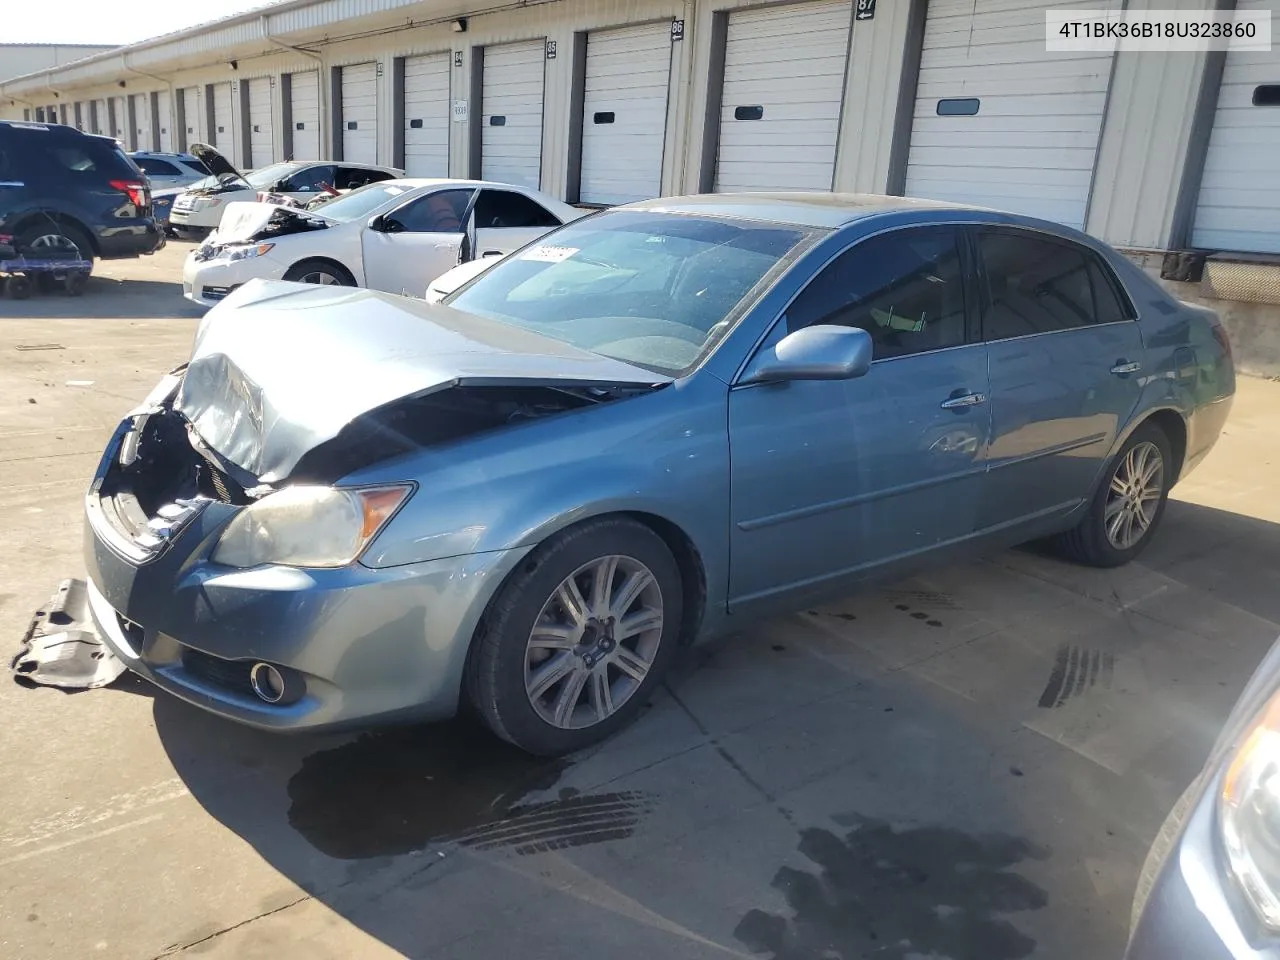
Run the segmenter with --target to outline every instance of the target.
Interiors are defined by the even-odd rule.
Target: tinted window
[[[175,165],[165,161],[153,158],[134,157],[135,162],[143,172],[151,176],[180,176],[183,172]]]
[[[337,178],[336,187],[341,190],[354,189],[372,183],[380,182],[385,180],[392,179],[392,175],[381,171],[357,168],[339,167],[336,174]]]
[[[190,170],[203,176],[207,176],[211,175],[211,171],[200,161],[194,158],[184,158],[180,163]]]
[[[494,190],[482,190],[476,206],[476,228],[500,228],[553,227],[561,225],[561,221],[535,201],[519,193]]]
[[[875,359],[891,358],[959,345],[965,342],[965,315],[963,273],[956,230],[945,228],[923,228],[896,231],[860,242],[826,267],[801,293],[786,312],[789,332],[816,324],[857,325],[872,335]]]
[[[405,205],[387,216],[388,226],[396,225],[393,232],[443,233],[461,233],[464,216],[473,191],[466,189],[440,191],[420,198]]]
[[[335,167],[328,165],[320,165],[306,168],[291,175],[284,182],[281,187],[281,192],[317,192],[327,185],[332,185],[335,178]]]
[[[18,140],[19,152],[26,152],[33,171],[55,176],[69,175],[81,177],[136,179],[141,172],[115,143],[93,137],[65,136],[53,136],[32,131]]]
[[[1125,298],[1117,292],[1118,283],[1109,267],[1104,266],[1094,254],[1086,254],[1090,267],[1090,276],[1094,293],[1096,322],[1103,323],[1132,320],[1134,315]]]
[[[1093,253],[1074,245],[1024,233],[1003,231],[981,233],[979,239],[988,292],[982,318],[984,338],[994,340],[1065,330],[1101,322],[1111,322],[1127,318],[1127,314]]]

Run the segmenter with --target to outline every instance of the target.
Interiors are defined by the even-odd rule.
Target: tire
[[[1183,792],[1167,816],[1149,849],[1139,874],[1131,907],[1129,938],[1133,937],[1157,878],[1182,832],[1183,825],[1195,801],[1199,798],[1204,778],[1201,773]]]
[[[24,228],[16,237],[13,244],[18,253],[33,256],[40,256],[42,252],[67,251],[74,247],[81,259],[92,263],[94,256],[92,243],[87,233],[79,227],[56,221],[52,221],[45,223],[37,223]]]
[[[1145,423],[1136,430],[1109,464],[1084,516],[1075,528],[1059,536],[1055,545],[1067,558],[1083,564],[1103,568],[1120,566],[1136,558],[1151,541],[1162,519],[1167,501],[1172,464],[1171,446],[1164,430],[1152,423]],[[1126,528],[1122,518],[1120,536],[1109,536],[1108,523],[1115,520],[1116,501],[1130,499],[1118,489],[1128,472],[1142,461],[1149,470],[1152,456],[1158,454],[1160,460],[1158,475],[1159,490],[1152,502],[1150,488],[1144,491],[1142,511],[1133,514],[1133,526]],[[1123,536],[1126,529],[1132,534],[1140,522],[1139,517],[1146,518],[1146,524],[1132,541]],[[1122,514],[1130,511],[1122,503],[1118,509]]]
[[[555,756],[576,751],[605,739],[630,723],[652,695],[675,654],[683,609],[682,584],[678,565],[664,541],[646,526],[625,518],[591,520],[549,538],[524,560],[493,599],[477,631],[468,656],[465,685],[469,703],[495,734],[534,755]],[[613,602],[614,625],[626,613],[634,626],[649,625],[628,636],[617,637],[602,605],[591,609],[597,571],[604,571]],[[558,596],[567,596],[571,577],[584,615],[575,619]],[[643,583],[643,587],[628,601],[623,588]],[[535,640],[534,627],[540,624],[545,632]],[[653,624],[656,609],[661,625]]]
[[[5,284],[5,294],[12,300],[26,300],[32,295],[33,283],[24,275],[10,275]]]
[[[287,281],[313,283],[323,285],[356,286],[355,279],[345,267],[331,261],[317,259],[303,260],[291,267],[282,278]],[[328,279],[311,279],[324,277]]]

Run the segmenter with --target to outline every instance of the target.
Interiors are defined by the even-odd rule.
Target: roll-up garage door
[[[1242,252],[1280,253],[1280,45],[1274,38],[1271,52],[1231,51],[1227,53],[1195,214],[1192,242],[1195,247]],[[1238,0],[1236,11],[1271,11],[1273,24],[1280,24],[1280,0]]]
[[[248,135],[250,139],[251,167],[255,169],[271,164],[273,157],[273,133],[271,109],[271,80],[267,77],[249,79],[248,84],[248,107],[250,128]]]
[[[342,119],[342,139],[343,159],[352,162],[377,163],[376,96],[376,64],[371,62],[341,67]]]
[[[170,91],[159,91],[158,98],[158,112],[160,128],[159,133],[160,150],[168,152],[174,150],[177,139],[174,135],[173,124],[173,111]]]
[[[231,82],[213,84],[213,117],[209,120],[210,134],[213,145],[225,156],[234,162],[237,155],[235,149],[234,100]]]
[[[544,85],[545,42],[541,40],[486,47],[483,56],[481,165],[483,178],[536,188],[540,186]]]
[[[111,97],[112,123],[111,135],[125,144],[126,148],[129,147],[127,101],[126,97]]]
[[[201,123],[199,87],[189,87],[180,89],[179,94],[182,98],[184,122],[184,139],[179,140],[181,145],[188,148],[194,142],[207,142]]]
[[[155,150],[152,127],[152,116],[150,106],[150,94],[134,94],[132,98],[132,115],[133,133],[136,149],[143,150]]]
[[[109,122],[107,104],[106,99],[98,99],[91,102],[91,133],[104,135],[109,133]]]
[[[447,52],[406,57],[404,61],[404,169],[409,176],[442,177],[449,175],[450,86],[450,56]]]
[[[580,197],[586,203],[617,204],[655,197],[660,194],[671,54],[670,23],[663,22],[587,34]]]
[[[971,203],[1041,217],[1076,227],[1084,225],[1112,67],[1111,52],[1047,53],[1045,49],[1045,9],[1074,6],[1090,9],[1120,9],[1120,0],[1092,0],[1064,5],[1060,0],[1014,3],[1009,0],[931,0],[928,9],[908,161],[906,195]]]
[[[832,189],[853,4],[838,0],[730,12],[728,22],[715,185],[717,191],[785,189]]]
[[[285,159],[306,160],[320,160],[320,118],[318,73],[314,71],[292,73],[290,89],[292,156]]]

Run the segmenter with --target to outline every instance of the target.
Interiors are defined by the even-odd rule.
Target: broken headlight
[[[304,567],[342,567],[354,561],[411,494],[412,484],[351,489],[306,485],[289,486],[267,496],[240,511],[223,532],[212,556],[214,562],[239,567],[275,564]]]
[[[233,261],[252,259],[264,255],[274,247],[274,243],[260,243],[246,246],[224,247],[220,255],[222,259]]]
[[[1219,807],[1219,824],[1229,867],[1242,893],[1260,919],[1271,929],[1280,929],[1280,696],[1273,698],[1246,734],[1231,760],[1222,785]]]

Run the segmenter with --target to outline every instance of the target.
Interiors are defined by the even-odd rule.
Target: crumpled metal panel
[[[12,661],[11,666],[17,680],[67,689],[95,688],[110,684],[126,670],[125,665],[99,638],[88,610],[86,582],[82,580],[69,579],[62,582],[48,604],[37,612],[23,640],[23,649]]]
[[[1227,261],[1210,258],[1206,261],[1200,289],[1202,296],[1241,302],[1265,304],[1280,304],[1280,259],[1273,263]]]

